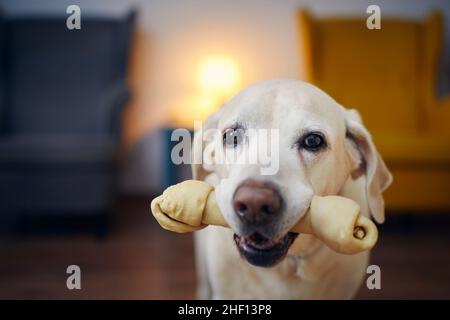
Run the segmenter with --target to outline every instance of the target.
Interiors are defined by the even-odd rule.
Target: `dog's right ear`
[[[206,148],[213,138],[214,137],[210,136],[211,130],[208,129],[213,129],[217,128],[220,116],[220,110],[219,110],[208,117],[202,124],[201,129],[194,132],[194,136],[191,155],[192,157],[192,162],[191,167],[193,179],[198,180],[204,180],[206,176],[212,172],[213,170],[211,163],[211,158],[214,157],[212,148]]]
[[[344,115],[346,124],[346,134],[348,139],[353,142],[353,143],[360,155],[360,166],[357,171],[362,169],[366,178],[366,197],[371,214],[378,223],[383,223],[384,219],[384,201],[381,193],[392,183],[392,176],[378,152],[372,140],[371,136],[363,124],[359,113],[355,110],[349,110],[342,107],[344,111]]]

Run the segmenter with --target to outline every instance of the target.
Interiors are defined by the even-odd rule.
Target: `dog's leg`
[[[212,298],[212,292],[208,277],[206,255],[206,248],[205,248],[207,232],[204,232],[207,230],[201,230],[194,233],[195,255],[196,260],[197,282],[197,299],[201,299],[203,300]]]

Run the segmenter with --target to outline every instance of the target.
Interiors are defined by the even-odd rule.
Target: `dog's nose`
[[[253,180],[247,180],[239,186],[235,192],[233,199],[233,204],[235,212],[243,222],[255,223],[257,224],[270,222],[280,214],[282,201],[279,194],[274,186],[265,182]]]

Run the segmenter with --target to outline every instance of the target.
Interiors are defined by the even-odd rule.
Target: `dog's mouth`
[[[250,264],[261,267],[272,267],[281,261],[285,256],[290,246],[298,235],[297,233],[288,232],[285,236],[278,240],[269,239],[263,236],[258,233],[254,233],[246,237],[234,234],[234,240],[242,257],[244,257]]]

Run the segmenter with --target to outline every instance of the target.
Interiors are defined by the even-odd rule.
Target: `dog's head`
[[[365,191],[367,206],[377,222],[384,222],[384,204],[381,192],[391,183],[391,176],[375,147],[357,112],[343,108],[330,97],[316,87],[299,81],[287,80],[274,80],[255,84],[245,89],[228,102],[220,111],[214,114],[205,122],[201,131],[196,132],[194,140],[194,156],[203,160],[202,164],[193,165],[193,178],[202,179],[213,173],[219,181],[215,189],[217,202],[225,218],[235,233],[235,241],[242,256],[253,265],[270,267],[279,262],[285,255],[297,235],[288,231],[306,212],[314,195],[334,195],[339,193],[348,179],[365,178]]]

